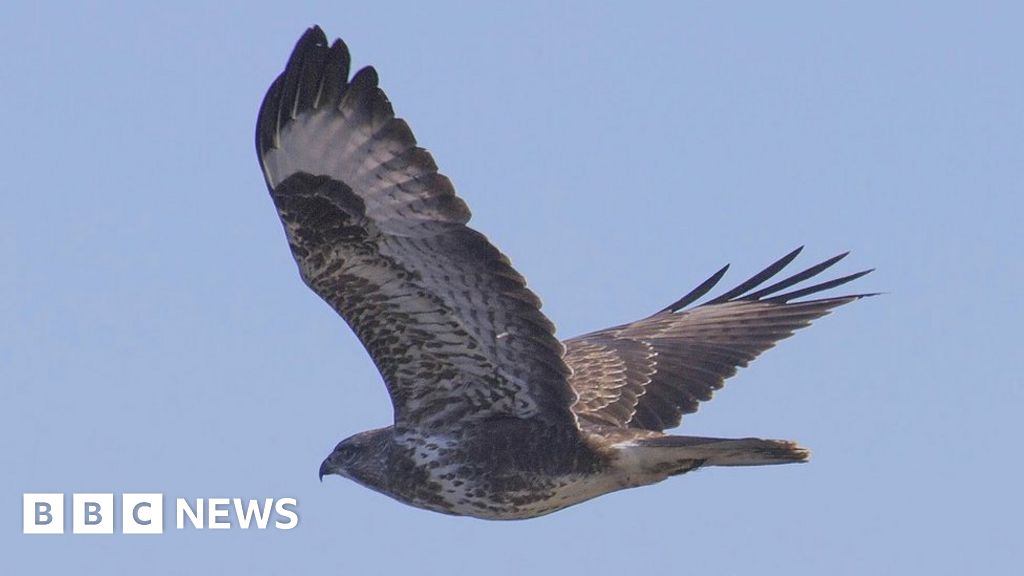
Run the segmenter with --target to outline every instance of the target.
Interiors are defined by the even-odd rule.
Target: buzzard
[[[740,368],[774,344],[835,308],[869,294],[806,298],[861,277],[870,270],[803,287],[798,287],[845,257],[844,253],[763,287],[799,254],[795,250],[731,290],[692,307],[725,275],[726,266],[692,291],[649,317],[559,342],[539,300],[505,256],[480,233],[466,225],[471,213],[403,120],[396,117],[372,67],[364,67],[349,78],[350,54],[341,39],[330,44],[320,27],[312,27],[299,40],[282,74],[272,83],[259,111],[255,140],[260,164],[303,281],[349,323],[379,369],[394,406],[394,425],[357,434],[339,443],[320,467],[320,477],[335,473],[410,505],[444,513],[490,519],[524,519],[544,515],[612,491],[650,484],[706,466],[753,466],[807,461],[809,452],[793,442],[755,438],[729,439],[666,435],[663,430],[675,427]]]

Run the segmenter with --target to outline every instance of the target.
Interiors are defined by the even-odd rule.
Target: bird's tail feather
[[[662,437],[646,439],[636,442],[637,447],[651,449],[667,459],[688,459],[702,462],[699,466],[755,466],[806,462],[810,456],[810,451],[790,441],[753,438],[733,439],[680,436],[664,436]]]

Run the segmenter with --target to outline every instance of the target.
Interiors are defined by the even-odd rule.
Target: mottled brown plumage
[[[394,405],[394,425],[357,434],[341,442],[323,463],[319,473],[343,475],[408,504],[441,512],[493,519],[531,518],[619,489],[648,484],[707,465],[757,465],[804,461],[808,452],[788,441],[683,437],[663,434],[757,355],[834,308],[865,295],[855,295],[800,301],[795,300],[855,279],[866,272],[787,292],[837,262],[841,255],[754,292],[798,255],[798,249],[727,293],[688,309],[723,277],[725,268],[677,302],[645,319],[559,342],[535,295],[505,257],[483,235],[466,226],[471,214],[427,151],[417,146],[408,124],[396,117],[372,67],[349,76],[350,53],[340,39],[331,44],[316,26],[301,37],[284,71],[270,87],[259,114],[255,141],[260,163],[303,280],[349,323],[379,368]]]

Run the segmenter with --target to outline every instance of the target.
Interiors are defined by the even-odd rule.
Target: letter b
[[[36,511],[35,516],[35,525],[46,525],[51,523],[53,519],[51,512],[51,505],[46,502],[36,502],[35,507]]]
[[[101,524],[102,520],[102,516],[100,513],[100,505],[96,502],[85,502],[84,517],[83,521],[86,526],[93,526]]]

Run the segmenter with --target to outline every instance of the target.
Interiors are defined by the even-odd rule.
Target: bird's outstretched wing
[[[576,398],[568,384],[562,344],[553,336],[553,325],[540,311],[540,302],[506,258],[483,235],[466,226],[471,214],[426,150],[419,148],[407,123],[396,117],[372,67],[363,68],[349,79],[350,53],[339,39],[329,46],[323,31],[314,26],[300,39],[285,69],[269,89],[260,110],[256,134],[257,154],[303,280],[347,321],[367,349],[384,378],[394,406],[396,424],[420,428],[443,428],[457,421],[498,417],[541,418],[574,426],[569,407]]]
[[[567,340],[566,362],[574,370],[569,382],[580,396],[573,408],[581,423],[635,428],[660,431],[677,426],[683,414],[696,412],[699,402],[708,400],[726,379],[761,353],[836,307],[869,295],[859,294],[802,301],[797,299],[841,285],[867,274],[869,270],[787,292],[785,290],[820,273],[847,255],[839,255],[760,290],[753,290],[778,273],[797,256],[801,249],[797,249],[729,292],[691,309],[684,309],[710,291],[726,272],[728,265],[684,297],[650,317],[631,323],[602,330]]]

